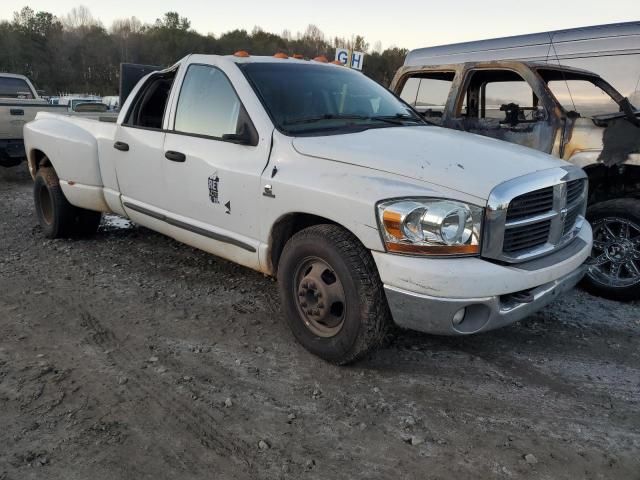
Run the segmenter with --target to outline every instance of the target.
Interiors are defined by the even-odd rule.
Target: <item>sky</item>
[[[348,37],[358,34],[363,35],[372,47],[380,40],[384,48],[395,46],[409,49],[512,35],[591,25],[640,20],[640,0],[538,0],[534,1],[516,0],[407,0],[400,2],[376,0],[282,0],[270,2],[262,0],[223,1],[169,0],[0,0],[0,19],[11,20],[14,12],[26,5],[37,11],[46,10],[60,17],[82,3],[108,28],[114,19],[135,16],[144,23],[151,23],[168,11],[176,11],[191,20],[193,28],[203,34],[212,33],[217,35],[240,27],[250,31],[256,25],[267,31],[280,34],[285,28],[293,33],[304,31],[308,24],[314,23],[330,38],[335,36]]]

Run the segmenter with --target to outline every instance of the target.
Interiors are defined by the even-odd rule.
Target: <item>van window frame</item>
[[[536,105],[544,108],[548,118],[553,114],[553,108],[556,104],[556,100],[548,89],[545,83],[534,69],[523,69],[529,71],[533,74],[533,78],[527,78],[527,72],[520,69],[507,66],[483,65],[479,66],[473,65],[464,69],[463,76],[463,80],[460,84],[454,107],[452,110],[452,119],[463,120],[468,118],[462,115],[462,109],[470,83],[475,73],[485,71],[506,71],[515,73],[530,87],[534,95],[538,99]]]

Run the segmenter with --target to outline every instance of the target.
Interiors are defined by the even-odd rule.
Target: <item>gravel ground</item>
[[[604,301],[578,290],[528,320],[494,332],[466,338],[445,338],[405,332],[370,359],[344,369],[323,363],[296,344],[281,319],[276,285],[271,279],[198,251],[114,217],[108,217],[94,239],[79,241],[43,239],[33,211],[30,180],[24,166],[0,172],[0,479],[161,479],[165,478],[266,479],[462,479],[467,478],[640,479],[640,305]]]

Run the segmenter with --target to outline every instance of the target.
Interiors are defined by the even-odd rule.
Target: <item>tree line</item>
[[[14,13],[13,21],[0,21],[0,71],[26,75],[41,89],[50,94],[77,92],[113,95],[118,93],[120,63],[135,63],[168,66],[190,53],[229,54],[239,50],[246,50],[254,55],[272,55],[279,52],[311,58],[322,55],[332,60],[338,46],[365,52],[364,73],[384,85],[389,84],[395,72],[403,63],[407,50],[393,47],[383,51],[380,47],[372,49],[363,36],[355,35],[350,38],[328,38],[316,25],[309,25],[305,31],[294,35],[286,30],[279,34],[269,33],[256,26],[252,31],[238,29],[218,35],[210,34],[204,35],[192,30],[190,21],[176,12],[169,12],[151,24],[144,24],[134,17],[117,20],[107,29],[84,7],[79,7],[60,18],[46,11],[35,11],[28,7]]]

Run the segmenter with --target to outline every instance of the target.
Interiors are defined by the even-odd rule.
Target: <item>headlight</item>
[[[475,255],[480,253],[480,239],[483,208],[452,200],[440,199],[403,199],[383,202],[378,205],[378,216],[384,242],[388,251],[399,253],[431,255]]]

